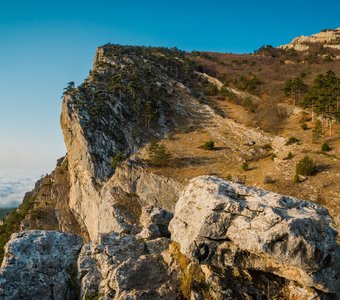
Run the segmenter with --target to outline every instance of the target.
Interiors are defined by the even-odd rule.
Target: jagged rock
[[[85,245],[82,249],[78,261],[79,277],[81,284],[81,297],[93,297],[98,295],[102,295],[103,299],[159,299],[161,296],[164,299],[174,299],[173,295],[177,290],[177,285],[175,277],[171,274],[160,253],[166,249],[169,244],[169,240],[163,238],[145,242],[129,235],[112,233],[100,235],[98,242],[91,242]]]
[[[46,230],[55,230],[72,233],[87,238],[87,233],[82,223],[78,222],[75,217],[69,206],[69,200],[70,182],[67,157],[64,157],[57,160],[57,164],[55,170],[50,174],[43,177],[35,183],[35,187],[31,192],[26,194],[23,200],[23,203],[32,199],[34,199],[34,205],[21,223],[20,230],[30,230],[38,228],[42,228]]]
[[[258,189],[230,182],[211,176],[203,176],[193,179],[183,192],[177,204],[174,217],[170,223],[170,228],[172,239],[180,243],[182,252],[195,261],[222,270],[233,267],[245,270],[258,270],[264,272],[272,273],[289,280],[298,282],[302,286],[314,288],[318,290],[339,295],[340,291],[340,250],[336,243],[336,232],[331,225],[331,220],[326,209],[316,204]]]
[[[146,299],[150,300],[155,299],[155,300],[162,299],[176,299],[177,289],[176,282],[169,273],[167,265],[165,264],[161,255],[157,254],[152,254],[148,255],[142,255],[136,260],[131,258],[124,262],[115,271],[111,283],[112,287],[116,289],[117,293],[116,299]]]
[[[166,211],[158,207],[148,206],[150,207],[143,207],[140,219],[140,223],[143,228],[142,232],[138,236],[145,239],[154,239],[160,237],[170,237],[170,233],[168,229],[169,223],[173,216],[173,214]]]
[[[77,292],[75,289],[76,279],[76,262],[78,254],[82,244],[82,239],[70,234],[52,231],[36,231],[27,231],[13,234],[10,240],[5,247],[5,256],[0,271],[0,299],[12,300],[23,299],[37,300],[46,299],[62,300],[67,299],[75,299]]]

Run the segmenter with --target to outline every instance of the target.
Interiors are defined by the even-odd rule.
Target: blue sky
[[[251,52],[265,44],[277,45],[289,42],[293,37],[303,34],[308,35],[326,28],[340,27],[340,0],[320,1],[278,1],[274,0],[252,1],[124,1],[76,1],[0,0],[0,171],[25,169],[35,174],[41,174],[51,171],[57,158],[63,155],[65,151],[59,123],[62,88],[71,80],[79,84],[87,75],[91,67],[95,48],[108,42],[124,44],[174,46],[184,50],[206,50],[243,53]]]

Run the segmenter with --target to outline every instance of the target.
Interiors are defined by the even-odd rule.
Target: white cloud
[[[9,171],[0,170],[0,207],[15,207],[19,205],[23,199],[25,193],[32,190],[35,183],[40,177],[35,174],[31,174],[26,171],[13,170]]]

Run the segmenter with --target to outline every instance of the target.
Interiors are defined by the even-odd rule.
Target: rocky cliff
[[[34,191],[27,196],[28,212],[25,216],[18,209],[21,233],[13,234],[5,249],[5,255],[0,273],[0,295],[5,299],[161,299],[330,299],[340,296],[339,249],[336,243],[336,233],[327,210],[319,205],[209,176],[193,178],[198,175],[214,173],[233,164],[269,157],[271,150],[279,159],[292,149],[284,145],[286,140],[239,123],[230,118],[208,98],[212,88],[221,90],[225,87],[219,80],[206,74],[186,53],[173,49],[121,46],[108,44],[97,49],[92,70],[86,80],[78,88],[70,84],[66,90],[62,104],[61,124],[67,149],[66,156],[58,161],[56,169],[38,182]],[[172,150],[166,165],[160,166],[149,160],[148,147],[155,137]],[[201,147],[201,138],[212,137],[216,144],[210,153]],[[234,181],[244,182],[246,178],[234,178]],[[30,276],[16,276],[17,271]],[[46,229],[42,231],[24,231],[30,229]]]

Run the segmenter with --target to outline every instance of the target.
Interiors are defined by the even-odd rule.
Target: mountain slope
[[[14,230],[41,229],[66,231],[82,237],[88,242],[82,248],[80,256],[73,257],[73,264],[78,258],[80,296],[122,298],[130,296],[140,300],[144,292],[151,299],[166,295],[191,297],[190,280],[197,283],[199,295],[215,297],[230,293],[241,297],[238,289],[244,285],[244,295],[263,296],[270,282],[274,285],[273,289],[284,298],[321,296],[328,300],[326,293],[336,293],[337,279],[332,267],[338,263],[338,247],[327,211],[318,205],[250,188],[248,192],[255,195],[245,207],[249,194],[228,194],[225,189],[234,189],[236,182],[312,200],[328,207],[332,216],[337,217],[340,207],[339,124],[334,124],[332,136],[322,138],[331,145],[331,152],[321,152],[320,145],[311,143],[312,130],[303,130],[299,124],[301,117],[310,129],[313,125],[309,110],[294,106],[282,91],[285,81],[305,73],[304,80],[310,85],[319,73],[331,69],[339,76],[339,61],[334,57],[326,62],[322,55],[315,61],[305,60],[305,53],[294,54],[290,49],[264,47],[252,55],[239,55],[197,52],[187,53],[175,49],[123,46],[108,44],[97,49],[92,71],[78,88],[71,82],[66,89],[62,104],[61,124],[67,149],[66,156],[58,161],[55,171],[39,181],[17,212],[20,217],[13,223],[9,217],[0,229],[8,235],[7,228]],[[247,229],[251,219],[261,213],[265,201],[266,213],[258,228],[279,224],[288,230],[284,238],[274,232],[263,245],[263,249],[243,248],[225,234],[238,215]],[[206,255],[205,245],[200,251],[194,249],[196,239],[186,251],[187,258],[178,249],[189,241],[180,231],[194,221],[190,217],[209,211],[211,206],[213,210],[206,216],[197,240],[218,248],[223,257],[211,255],[206,258],[209,266],[205,267],[199,257]],[[318,171],[315,176],[302,178],[300,183],[293,183],[296,163],[307,154],[317,161]],[[296,216],[296,229],[304,240],[296,240],[294,232],[284,227],[288,219],[283,211],[298,207],[303,211]],[[181,246],[171,242],[167,226],[172,215],[178,219],[181,206],[188,214],[181,218],[179,233],[171,232]],[[209,181],[220,181],[217,195],[209,196],[207,204],[194,192],[200,190],[204,196],[212,192]],[[20,235],[14,237],[6,249],[5,266],[14,257],[12,244],[20,243]],[[160,162],[153,159],[152,149],[163,149]],[[213,175],[232,181],[228,183],[214,177],[193,178],[202,175]],[[229,257],[224,246],[230,243],[235,252]],[[315,232],[320,232],[329,242],[326,247]],[[293,282],[291,272],[300,273],[298,283]],[[226,254],[230,260],[227,266],[219,262]],[[39,240],[34,242],[32,252],[42,247]],[[311,267],[302,261],[308,251]],[[189,182],[202,182],[193,188],[186,187]],[[224,284],[224,275],[232,282],[231,286]],[[41,233],[31,232],[28,237],[33,239]],[[135,276],[139,271],[144,280],[140,281]],[[197,206],[200,200],[209,210]],[[197,278],[185,278],[192,271]],[[221,212],[220,205],[226,205],[226,210]],[[207,282],[214,282],[214,287],[208,287]],[[240,189],[248,191],[247,187],[237,185]],[[182,204],[177,204],[180,198],[184,199]],[[71,286],[68,281],[63,288]],[[293,136],[296,142],[289,142]],[[149,265],[157,265],[156,270]]]

